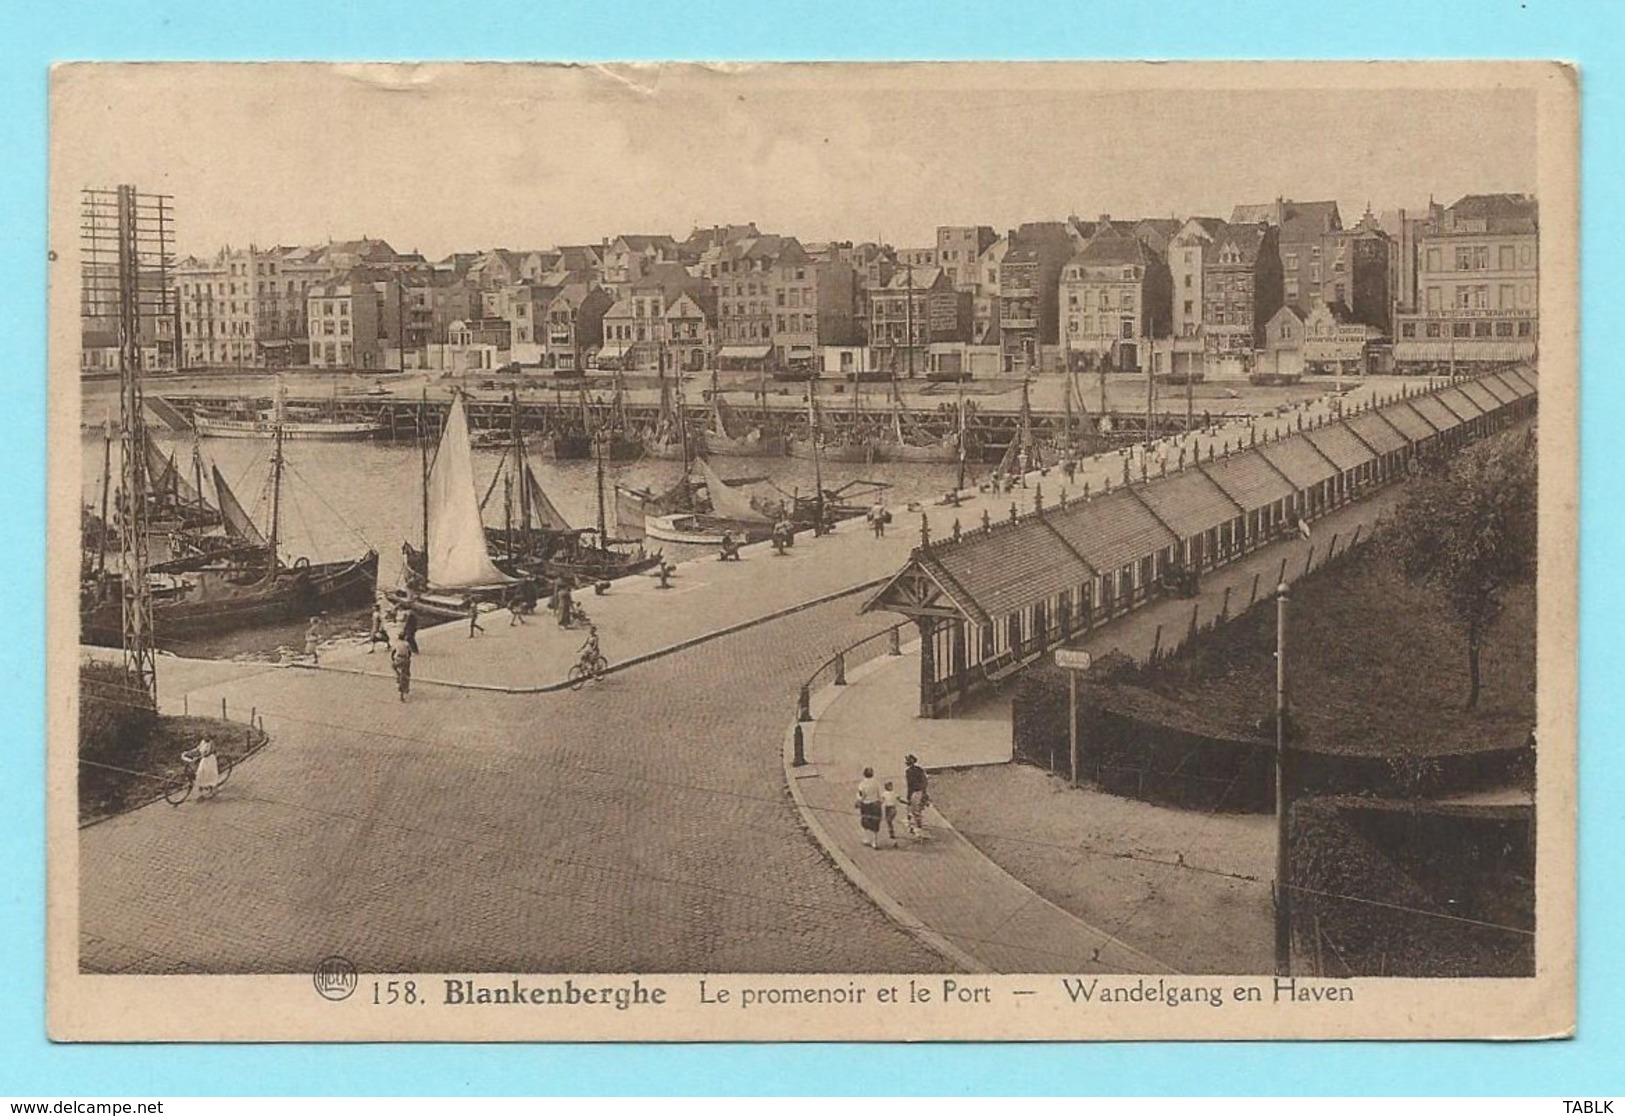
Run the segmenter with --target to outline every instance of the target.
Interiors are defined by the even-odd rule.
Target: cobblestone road
[[[630,669],[578,694],[503,696],[426,687],[403,706],[385,680],[287,670],[196,692],[192,706],[257,704],[274,744],[239,770],[219,800],[172,809],[162,802],[81,833],[82,965],[90,971],[305,972],[328,953],[346,955],[365,971],[907,971],[940,969],[944,962],[891,924],[831,866],[804,833],[783,787],[780,748],[798,684],[834,648],[888,623],[886,617],[855,617],[855,601],[845,598]]]

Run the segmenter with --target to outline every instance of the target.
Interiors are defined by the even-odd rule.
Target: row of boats
[[[644,539],[699,543],[767,538],[776,526],[803,529],[863,511],[852,496],[885,486],[857,481],[836,491],[786,495],[762,476],[724,480],[684,436],[680,453],[686,464],[678,484],[660,493],[616,485],[613,531],[604,465],[614,455],[618,429],[601,425],[588,438],[597,465],[598,513],[595,525],[575,526],[558,510],[535,475],[515,404],[502,466],[483,487],[476,476],[466,406],[456,395],[432,455],[422,439],[422,538],[402,544],[406,584],[389,595],[431,619],[466,615],[469,604],[545,595],[561,584],[593,584],[649,571],[665,561]],[[266,422],[271,441],[268,524],[256,524],[217,467],[206,466],[196,440],[189,467],[144,436],[144,529],[151,561],[143,572],[151,592],[153,633],[161,645],[172,646],[249,627],[300,621],[318,613],[365,606],[377,597],[379,557],[375,549],[345,560],[318,563],[284,554],[281,508],[288,426],[281,388]],[[100,509],[84,508],[82,520],[81,624],[84,641],[117,647],[122,639],[124,598],[120,517],[110,509],[112,431],[108,431]]]
[[[713,372],[703,421],[695,425],[682,398],[682,382],[660,376],[660,407],[653,423],[629,420],[622,381],[617,373],[613,398],[607,405],[590,403],[585,387],[578,388],[581,415],[534,439],[532,444],[556,460],[589,460],[601,452],[615,464],[647,457],[672,460],[695,457],[788,457],[850,463],[953,463],[963,458],[981,460],[980,447],[965,429],[965,404],[961,397],[955,418],[916,414],[904,406],[894,384],[883,407],[864,410],[861,389],[854,385],[851,411],[839,425],[820,406],[816,392],[808,391],[806,415],[775,415],[766,407],[765,391],[757,415],[748,417],[726,401]],[[286,440],[360,440],[383,435],[390,429],[387,419],[335,401],[333,406],[296,404],[279,419],[268,410],[202,410],[192,414],[192,426],[200,437],[269,438],[276,434]],[[506,424],[470,430],[471,444],[478,448],[508,448],[516,434]]]

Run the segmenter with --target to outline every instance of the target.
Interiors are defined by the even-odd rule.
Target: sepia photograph
[[[50,75],[49,1025],[55,1039],[862,1039],[1556,1037],[1574,1029],[1578,99],[1576,71],[1556,63],[65,64]]]

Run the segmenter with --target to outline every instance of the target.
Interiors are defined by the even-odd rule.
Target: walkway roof
[[[1298,489],[1310,488],[1336,476],[1340,471],[1331,461],[1304,438],[1295,436],[1280,441],[1258,445],[1257,451]]]
[[[1373,412],[1360,412],[1346,420],[1348,428],[1380,456],[1406,449],[1409,444],[1392,425]]]
[[[1201,462],[1198,467],[1205,473],[1238,505],[1246,512],[1252,512],[1293,496],[1296,490],[1293,485],[1253,448],[1214,460]]]
[[[1180,542],[1131,491],[1119,489],[1044,515],[1046,520],[1057,535],[1098,572],[1108,573]]]
[[[1173,532],[1183,538],[1193,538],[1242,514],[1242,510],[1212,480],[1199,470],[1191,468],[1158,479],[1156,483],[1142,485],[1132,490]]]

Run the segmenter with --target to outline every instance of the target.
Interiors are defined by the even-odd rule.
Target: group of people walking
[[[383,644],[390,655],[400,701],[405,702],[410,690],[412,657],[421,652],[416,639],[420,621],[417,612],[409,604],[386,610],[382,602],[375,602],[371,619],[371,628],[368,640],[368,654],[374,653],[379,643]]]
[[[899,806],[904,807],[906,831],[909,838],[917,841],[925,838],[924,812],[930,801],[927,787],[928,779],[916,756],[911,753],[905,757],[904,796],[900,801],[893,780],[877,781],[873,767],[866,767],[856,790],[856,803],[865,846],[879,849],[882,830],[893,845],[898,844],[896,821]]]

